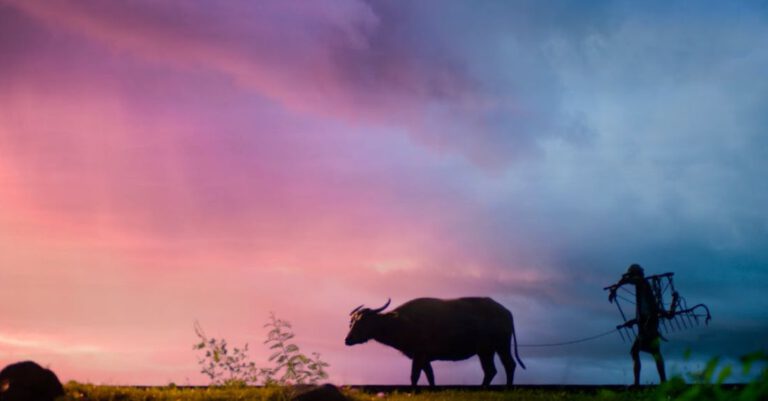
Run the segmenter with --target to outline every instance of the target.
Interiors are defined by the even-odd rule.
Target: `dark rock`
[[[347,397],[343,395],[337,387],[331,384],[325,384],[321,386],[312,386],[308,389],[300,392],[296,395],[292,397],[292,401],[350,401]]]
[[[50,370],[42,367],[36,363],[31,361],[25,361],[12,364],[5,367],[0,373],[0,401],[52,401],[58,397],[64,395],[63,387],[56,375]]]

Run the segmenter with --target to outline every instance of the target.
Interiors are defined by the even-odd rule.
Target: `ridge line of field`
[[[659,386],[654,384],[636,386],[638,387],[618,384],[593,385],[589,384],[521,384],[509,388],[503,385],[494,385],[487,387],[476,385],[439,385],[434,387],[424,386],[418,386],[419,391],[437,392],[444,391],[508,391],[517,389],[522,390],[529,390],[563,392],[596,393],[605,390],[616,392],[623,391],[643,391],[657,388]],[[337,385],[341,387],[368,393],[379,393],[410,392],[414,389],[409,385]],[[213,388],[217,386],[193,385],[176,385],[175,388],[182,389],[201,389]],[[162,389],[170,386],[106,386],[110,387],[120,387],[140,389]],[[738,389],[744,387],[744,383],[729,383],[720,385],[723,389]],[[266,386],[256,385],[258,386],[246,386],[250,388],[262,388]],[[694,386],[698,384],[690,384],[687,386]]]

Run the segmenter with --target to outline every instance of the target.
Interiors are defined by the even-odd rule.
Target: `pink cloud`
[[[347,123],[402,128],[418,142],[441,153],[463,155],[484,168],[503,165],[531,150],[531,140],[525,132],[536,117],[521,104],[493,95],[468,73],[466,67],[450,54],[419,44],[409,36],[417,33],[397,28],[396,15],[385,15],[385,22],[365,2],[353,1],[297,6],[282,2],[263,2],[211,7],[195,7],[182,2],[177,4],[133,3],[129,6],[94,2],[60,2],[44,5],[17,1],[16,7],[54,27],[62,27],[104,44],[118,53],[125,52],[181,70],[195,70],[215,72],[293,111],[334,118]],[[520,121],[500,128],[501,120]]]
[[[62,2],[46,5],[20,2],[15,5],[28,13],[56,26],[66,27],[110,46],[118,51],[128,51],[148,59],[172,64],[177,68],[203,68],[225,74],[269,97],[304,109],[303,103],[320,106],[339,83],[332,80],[332,63],[328,41],[332,41],[341,46],[359,47],[365,45],[361,30],[375,23],[375,18],[365,6],[355,1],[324,5],[309,5],[297,7],[286,4],[264,2],[236,8],[222,7],[208,8],[169,3],[164,5],[135,3],[128,7],[100,3]],[[339,95],[331,93],[331,100]]]

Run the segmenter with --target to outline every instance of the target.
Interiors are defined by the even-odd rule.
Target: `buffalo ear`
[[[10,383],[8,379],[6,379],[1,381],[0,384],[0,393],[5,392],[9,389],[10,385]]]

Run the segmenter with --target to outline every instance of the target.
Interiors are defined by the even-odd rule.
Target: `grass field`
[[[342,391],[350,400],[357,401],[387,400],[392,401],[455,401],[466,400],[489,401],[583,401],[591,400],[610,401],[768,401],[768,354],[758,352],[742,358],[742,370],[746,374],[752,370],[754,364],[758,362],[762,366],[753,377],[753,381],[742,385],[723,385],[732,374],[734,369],[731,365],[720,365],[717,358],[711,360],[703,371],[688,375],[695,384],[688,384],[680,377],[675,377],[661,386],[651,386],[635,389],[613,386],[601,387],[579,386],[560,386],[542,387],[524,386],[509,390],[482,390],[475,388],[444,388],[434,392],[423,387],[419,393],[408,392],[406,387],[382,387],[385,391],[372,387],[342,387]],[[173,386],[140,388],[132,387],[101,386],[71,382],[65,385],[66,394],[62,401],[288,401],[297,393],[291,386],[242,387],[230,386],[219,386],[188,388]]]
[[[281,401],[290,400],[292,393],[288,388],[277,387],[265,388],[232,388],[222,387],[200,388],[176,388],[172,387],[152,388],[142,388],[99,386],[75,384],[68,384],[66,388],[67,394],[64,400],[94,401],[244,401]],[[369,393],[349,388],[342,388],[342,392],[349,398],[356,401],[386,400],[397,401],[448,401],[467,400],[490,401],[508,401],[588,400],[623,401],[646,400],[657,400],[656,391],[650,390],[613,392],[606,391],[597,393],[591,392],[572,392],[560,390],[532,390],[524,389],[505,391],[448,390],[442,391],[422,391],[417,394],[409,392]]]
[[[342,388],[343,393],[351,400],[360,401],[386,400],[397,401],[453,401],[466,400],[489,401],[580,401],[584,400],[619,401],[690,401],[698,400],[739,401],[755,401],[768,399],[768,383],[764,380],[741,386],[722,387],[717,385],[687,385],[673,382],[666,386],[658,387],[649,387],[636,390],[571,390],[562,388],[542,389],[533,389],[525,388],[501,391],[460,390],[422,391],[416,394],[405,391],[382,393],[365,392],[354,388]],[[145,388],[101,386],[73,383],[65,385],[67,393],[63,400],[94,401],[288,401],[294,393],[287,387],[238,387],[181,388],[173,386]]]

